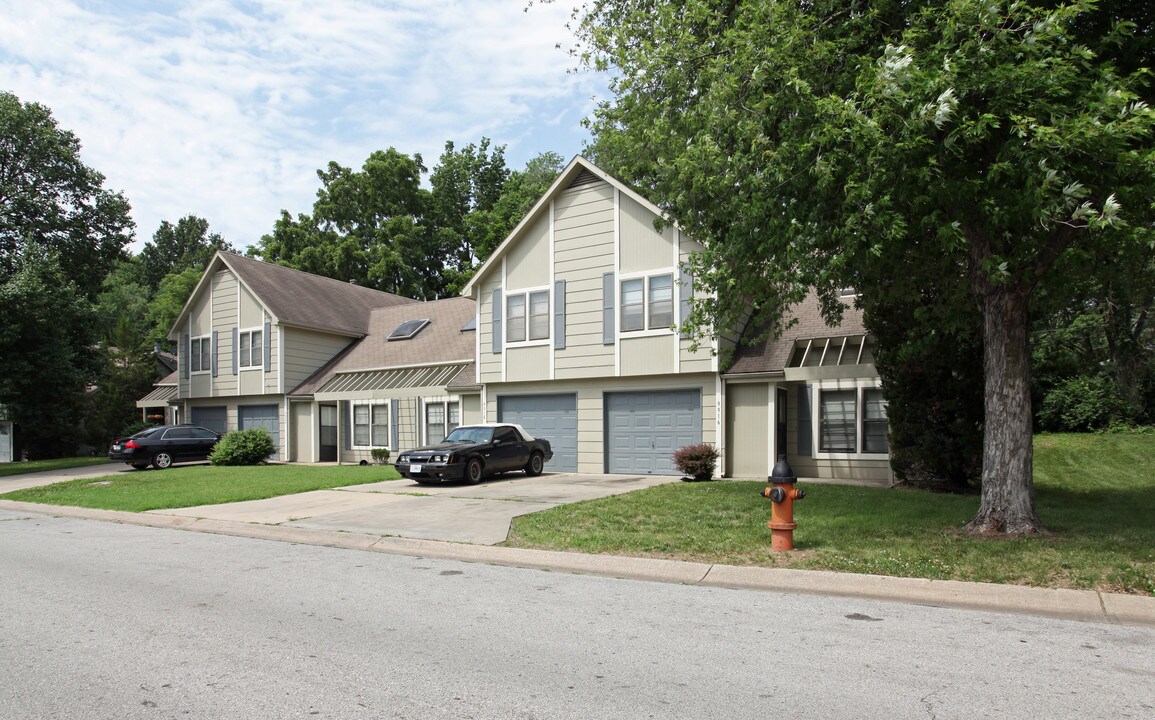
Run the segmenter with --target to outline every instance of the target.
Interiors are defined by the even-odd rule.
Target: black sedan
[[[190,425],[151,427],[126,439],[113,440],[108,456],[110,460],[125,462],[140,471],[151,465],[158,469],[165,469],[178,462],[199,461],[206,460],[221,437],[218,433],[203,427]]]
[[[549,441],[530,436],[519,424],[496,423],[462,426],[453,430],[442,443],[404,452],[398,456],[395,466],[400,474],[421,484],[430,484],[448,480],[463,480],[470,483],[479,483],[484,476],[511,471],[524,471],[529,477],[542,474],[544,463],[552,458],[552,451]]]

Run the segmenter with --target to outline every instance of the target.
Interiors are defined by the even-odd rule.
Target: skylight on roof
[[[388,341],[405,340],[410,339],[418,334],[430,321],[427,319],[411,320],[403,323],[390,333],[387,339]]]

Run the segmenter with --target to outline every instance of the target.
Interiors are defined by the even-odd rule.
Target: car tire
[[[470,484],[476,484],[480,483],[483,476],[483,467],[480,458],[471,458],[466,465],[464,476],[465,481]]]
[[[535,451],[531,456],[527,464],[524,469],[526,475],[530,477],[542,475],[544,462],[543,454]]]
[[[148,463],[132,463],[131,466],[134,469],[143,471],[148,467]]]
[[[172,466],[173,462],[172,454],[163,451],[154,454],[151,464],[158,469],[166,469]]]

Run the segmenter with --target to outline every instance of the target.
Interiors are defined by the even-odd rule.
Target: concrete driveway
[[[546,474],[533,478],[516,475],[488,480],[479,485],[453,484],[425,486],[406,480],[350,486],[245,502],[156,511],[152,514],[221,520],[488,545],[498,544],[506,540],[512,518],[568,503],[614,495],[679,480],[675,477],[653,476]]]

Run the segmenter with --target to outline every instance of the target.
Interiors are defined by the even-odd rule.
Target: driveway
[[[420,539],[494,545],[506,540],[512,518],[573,502],[620,494],[652,486],[678,481],[678,477],[615,475],[547,474],[532,478],[516,475],[488,480],[479,485],[420,486],[409,479],[343,487],[252,501],[176,509],[149,511],[153,514],[352,532]]]

